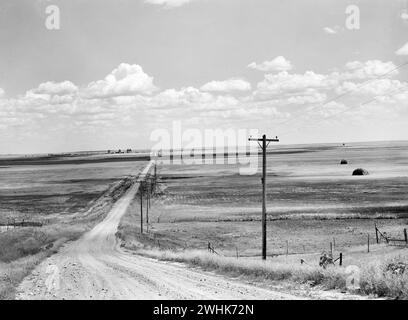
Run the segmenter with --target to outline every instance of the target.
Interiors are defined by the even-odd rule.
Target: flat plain
[[[176,261],[196,261],[197,257],[189,253],[194,249],[206,254],[209,242],[217,253],[220,265],[242,263],[251,270],[267,267],[298,270],[302,262],[317,269],[320,255],[331,248],[335,257],[343,253],[343,266],[354,265],[363,267],[370,264],[383,264],[393,259],[407,261],[407,246],[402,243],[376,244],[375,225],[389,237],[402,239],[408,220],[408,199],[406,195],[408,184],[408,142],[380,142],[373,143],[336,144],[281,146],[271,148],[267,157],[267,220],[268,264],[258,266],[261,249],[261,197],[260,162],[256,175],[242,175],[233,155],[226,158],[221,154],[222,164],[200,164],[201,156],[194,164],[157,162],[157,187],[151,198],[147,224],[146,195],[143,196],[144,233],[140,234],[140,194],[133,199],[119,225],[117,235],[126,249],[138,249],[140,253],[160,258],[170,252],[187,256]],[[14,298],[16,287],[41,261],[59,251],[66,242],[75,240],[104,219],[116,201],[121,198],[147,163],[146,156],[120,155],[79,154],[66,156],[9,158],[0,159],[0,298]],[[384,295],[406,295],[406,287],[391,285]],[[355,168],[365,168],[370,174],[366,176],[351,176]],[[23,221],[25,226],[9,227],[14,223]],[[340,165],[340,159],[347,159],[348,165]],[[204,255],[204,263],[213,260]],[[376,288],[366,292],[379,293]],[[38,226],[26,225],[36,221]],[[312,269],[313,276],[320,273]],[[239,258],[231,263],[230,258]]]
[[[267,185],[267,206],[268,218],[267,229],[268,255],[276,260],[293,258],[298,264],[301,258],[317,265],[320,253],[330,250],[331,242],[336,254],[343,252],[346,264],[363,264],[371,259],[376,260],[375,253],[381,246],[375,247],[375,225],[389,236],[404,239],[403,229],[408,227],[408,200],[406,193],[408,186],[408,142],[379,142],[374,143],[332,144],[271,147],[267,159],[268,164]],[[187,164],[178,163],[158,165],[159,176],[158,193],[153,199],[149,214],[150,243],[163,248],[176,249],[197,249],[206,250],[209,242],[221,255],[259,258],[261,250],[261,198],[260,163],[256,175],[240,175],[238,164]],[[140,228],[140,204],[136,202],[131,211],[127,223],[132,225],[133,230]],[[383,251],[392,255],[405,254],[406,247],[388,246]],[[366,176],[351,176],[355,168],[365,168],[370,174]],[[368,240],[371,245],[371,254],[366,254]],[[341,159],[347,159],[348,165],[340,165]],[[140,241],[135,232],[135,242]],[[235,159],[224,159],[231,162]]]
[[[14,297],[16,285],[39,263],[48,256],[58,251],[64,243],[77,239],[97,223],[103,219],[117,199],[128,189],[132,182],[132,177],[137,175],[146,164],[143,157],[129,157],[121,160],[114,156],[100,155],[84,155],[80,154],[67,156],[30,156],[4,157],[0,159],[0,298],[10,299]]]

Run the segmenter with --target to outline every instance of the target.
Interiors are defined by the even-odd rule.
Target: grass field
[[[341,251],[344,256],[344,266],[353,265],[365,267],[369,264],[377,264],[400,257],[406,262],[407,247],[388,246],[375,244],[375,224],[390,236],[403,239],[403,229],[408,227],[408,200],[405,195],[408,185],[408,143],[359,144],[351,145],[346,149],[334,145],[297,147],[273,151],[268,156],[268,235],[268,255],[271,263],[298,267],[302,258],[309,265],[317,267],[322,251],[329,251],[331,241],[337,257]],[[144,248],[158,248],[175,251],[182,255],[191,250],[206,251],[209,241],[221,257],[239,257],[239,261],[254,261],[260,258],[261,248],[261,191],[260,174],[245,177],[238,173],[239,165],[177,165],[159,165],[159,186],[149,211],[149,234],[142,236],[138,235],[140,216],[140,205],[137,199],[122,222],[119,233],[128,248],[141,248],[140,242],[144,244]],[[362,177],[352,176],[353,169],[360,167],[367,169],[371,175]],[[343,157],[349,161],[349,165],[339,165]],[[368,237],[370,238],[370,252],[366,253]],[[191,254],[187,254],[186,262],[194,259]],[[152,255],[169,257],[168,253]],[[173,256],[170,260],[184,260]],[[208,258],[201,260],[207,266]]]
[[[16,164],[0,167],[0,299],[13,299],[15,292],[15,288],[25,275],[29,273],[35,265],[51,254],[57,251],[59,247],[68,241],[76,239],[102,219],[114,203],[132,183],[132,175],[136,175],[147,163],[143,161],[118,161],[107,158],[102,163],[100,158],[93,162],[92,157],[84,163],[71,164],[67,163],[49,163],[49,159],[43,159],[46,163],[38,164],[39,158],[35,157],[32,162],[21,163],[17,160]],[[13,228],[7,225],[23,221],[27,224],[31,222],[41,223],[39,227],[26,226]],[[85,157],[80,156],[82,162]]]
[[[261,249],[261,192],[260,173],[244,176],[239,174],[239,164],[198,165],[158,164],[158,183],[149,212],[149,224],[144,223],[145,233],[140,236],[140,203],[137,197],[120,223],[118,234],[126,248],[143,250],[145,255],[200,265],[210,269],[238,272],[262,274],[271,279],[283,272],[289,280],[302,279],[309,281],[309,275],[323,277],[317,262],[322,251],[328,251],[332,242],[335,257],[341,252],[344,257],[344,266],[355,265],[363,269],[367,287],[366,292],[405,297],[406,283],[388,276],[382,287],[374,287],[381,281],[382,267],[394,259],[407,260],[407,247],[375,244],[374,223],[391,237],[403,238],[403,228],[408,228],[408,201],[406,194],[408,183],[408,142],[388,143],[352,144],[345,148],[334,145],[316,145],[273,148],[268,155],[267,195],[268,221],[268,268],[261,272],[258,265]],[[66,242],[77,238],[103,218],[117,198],[131,185],[133,178],[146,164],[145,157],[114,155],[105,158],[99,154],[81,155],[11,158],[0,159],[0,298],[13,298],[15,285],[39,262]],[[344,288],[344,269],[332,272],[328,287]],[[24,221],[41,223],[42,227],[5,227],[6,224]],[[371,173],[367,176],[351,176],[353,170],[361,166]],[[218,251],[217,258],[206,253],[208,242]],[[338,164],[344,157],[350,162],[347,166]],[[301,276],[306,265],[311,273]],[[367,237],[372,243],[367,253]],[[307,263],[301,265],[301,259]]]

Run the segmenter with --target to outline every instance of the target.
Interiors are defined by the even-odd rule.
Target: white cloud
[[[251,90],[251,84],[248,82],[242,79],[228,79],[230,80],[220,81],[212,81],[208,83],[207,83],[200,88],[203,91],[224,92],[243,91],[247,91]]]
[[[356,61],[348,62],[343,69],[324,74],[319,74],[312,71],[308,71],[303,74],[292,74],[286,71],[281,72],[277,74],[266,74],[263,81],[259,82],[256,89],[253,93],[254,100],[272,100],[279,105],[295,104],[300,105],[315,104],[324,102],[328,96],[333,96],[350,91],[365,95],[380,95],[392,90],[400,89],[403,85],[398,81],[389,79],[394,75],[398,74],[395,64],[391,62],[383,62],[379,60],[370,60],[364,62]],[[360,83],[368,80],[372,80],[369,84],[360,89]],[[375,79],[380,77],[383,79]]]
[[[408,55],[408,42],[394,53],[396,53],[396,55]]]
[[[339,74],[339,78],[346,80],[347,79],[367,79],[374,78],[387,75],[392,76],[398,74],[398,70],[394,70],[398,67],[391,61],[385,62],[378,60],[369,60],[365,62],[355,61],[349,62],[345,65],[346,71]]]
[[[122,64],[103,79],[78,88],[75,84],[65,81],[60,83],[46,82],[22,95],[12,98],[4,97],[0,99],[0,129],[3,136],[7,135],[11,128],[22,128],[19,134],[42,134],[48,138],[50,130],[64,136],[73,132],[89,132],[100,135],[107,131],[106,127],[113,128],[120,135],[126,132],[131,136],[138,130],[145,131],[158,126],[165,126],[173,120],[189,121],[194,118],[197,126],[216,126],[237,121],[245,121],[245,125],[261,125],[266,118],[270,120],[289,119],[292,112],[304,112],[298,120],[300,128],[308,123],[308,119],[320,120],[329,116],[328,121],[347,123],[356,112],[372,112],[372,118],[379,121],[384,114],[394,113],[402,119],[407,119],[408,113],[408,83],[390,78],[373,79],[395,68],[394,63],[372,60],[364,62],[353,61],[346,64],[342,69],[321,73],[310,71],[300,74],[292,74],[286,70],[276,73],[267,73],[254,90],[244,79],[230,79],[223,81],[212,81],[199,88],[188,86],[178,89],[170,88],[159,92],[153,84],[153,78],[144,73],[141,67],[137,65]],[[321,106],[328,98],[350,91],[349,95],[333,102]],[[368,79],[372,80],[367,85],[359,86]],[[371,104],[361,104],[375,97]],[[340,117],[333,117],[340,112]]]
[[[147,3],[155,5],[160,5],[165,7],[166,8],[173,8],[182,6],[191,2],[195,0],[145,0],[145,3]]]
[[[202,92],[198,89],[193,87],[187,87],[179,90],[173,89],[168,89],[160,93],[152,99],[152,101],[155,107],[166,108],[176,108],[189,106],[194,105],[196,106],[205,103],[212,101],[212,94]]]
[[[120,96],[126,96],[138,94],[150,94],[157,89],[153,82],[153,78],[145,73],[144,72],[141,66],[122,63],[108,75],[106,76],[104,80],[100,80],[89,84],[84,93],[87,98],[102,98]]]
[[[34,93],[40,94],[61,95],[71,94],[78,91],[78,87],[71,82],[69,81],[66,81],[62,82],[58,82],[60,83],[52,82],[46,82],[39,85],[38,88],[33,90]]]
[[[318,92],[320,91],[313,89],[311,89],[306,91],[305,90],[304,94],[301,94],[290,96],[283,100],[282,101],[285,105],[290,104],[300,105],[311,104],[315,104],[324,102],[327,98],[327,95],[324,93]]]
[[[336,90],[336,94],[342,94],[348,92],[352,92],[359,95],[369,95],[376,96],[387,95],[393,92],[404,89],[408,89],[407,85],[403,83],[398,80],[394,80],[386,78],[387,79],[376,79],[362,85],[358,83],[346,81],[339,86]]]
[[[0,88],[0,98],[2,98],[5,94],[5,93],[4,89]]]
[[[250,63],[248,66],[250,68],[265,72],[276,71],[287,71],[292,69],[293,67],[290,61],[283,57],[283,56],[279,56],[269,61],[265,61],[262,63],[258,64],[255,62]]]
[[[221,118],[229,120],[227,121],[236,120],[242,120],[257,119],[259,122],[259,118],[266,117],[269,119],[277,119],[282,120],[287,118],[289,114],[278,111],[276,107],[266,106],[268,107],[263,107],[255,106],[250,108],[246,108],[243,106],[232,109],[220,110],[216,110],[204,111],[201,115],[205,117],[210,117],[216,119]]]
[[[407,12],[403,12],[402,14],[401,12],[401,19],[405,20],[403,21],[408,21],[408,13]]]
[[[50,102],[51,104],[55,105],[70,104],[74,102],[75,101],[75,97],[71,95],[55,95],[51,97]]]
[[[312,108],[315,106],[312,106],[306,109],[311,116],[319,116],[324,118],[333,116],[334,115],[345,111],[349,109],[342,103],[337,102],[335,101],[331,101],[325,105],[321,108]]]
[[[292,97],[297,94],[305,96],[316,95],[316,89],[329,89],[337,85],[337,81],[330,79],[327,75],[317,74],[312,71],[308,71],[303,74],[291,74],[285,71],[277,74],[266,74],[263,81],[258,83],[255,95],[264,98],[274,96],[291,95]]]
[[[215,96],[207,92],[203,92],[196,88],[192,87],[187,87],[179,90],[173,89],[168,89],[153,97],[149,102],[149,108],[172,109],[181,109],[184,113],[188,111],[209,110],[224,110],[235,106],[240,103],[237,98],[227,95]]]

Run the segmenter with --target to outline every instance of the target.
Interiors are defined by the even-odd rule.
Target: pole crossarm
[[[263,151],[263,148],[261,144],[259,143],[264,141],[264,139],[262,138],[249,138],[248,141],[257,141],[259,146]],[[265,137],[265,142],[267,142],[266,148],[268,147],[270,142],[279,142],[279,140],[277,136],[276,138],[270,139],[266,139]]]

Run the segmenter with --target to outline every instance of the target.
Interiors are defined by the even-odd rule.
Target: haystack
[[[340,163],[342,165],[348,164],[348,161],[344,159],[342,159]]]
[[[369,175],[369,172],[366,170],[362,168],[358,168],[359,169],[355,169],[353,172],[353,176],[356,176]]]

